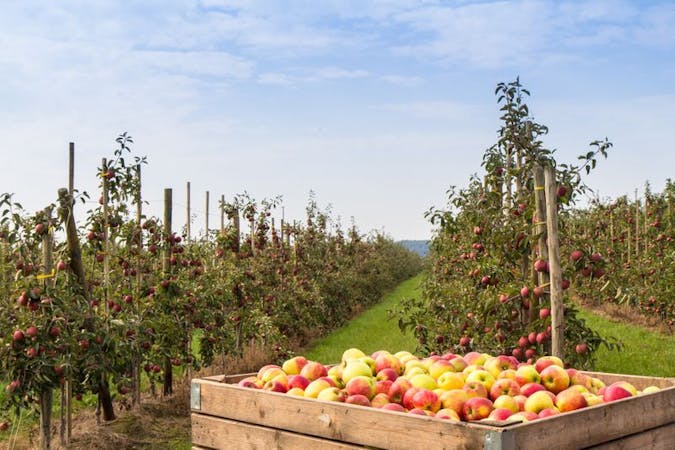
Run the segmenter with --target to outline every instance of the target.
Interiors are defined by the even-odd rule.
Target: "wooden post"
[[[225,229],[225,197],[222,193],[221,196],[220,203],[219,207],[220,211],[220,231],[221,237],[224,233]]]
[[[168,243],[168,239],[172,231],[172,189],[167,187],[164,191],[164,235],[167,240],[164,246],[162,269],[165,277],[169,276],[170,268],[170,262],[171,250]],[[164,376],[163,395],[167,396],[172,394],[172,366],[171,359],[167,356],[164,360]]]
[[[241,236],[241,232],[240,215],[239,208],[237,207],[234,212],[233,224],[235,231],[235,253],[239,254],[240,250]]]
[[[186,236],[188,243],[191,239],[191,197],[190,188],[191,186],[189,181],[187,182],[186,191],[187,210],[186,225],[186,232],[187,236]]]
[[[539,258],[548,261],[549,259],[549,253],[547,245],[547,213],[546,204],[547,200],[545,190],[545,183],[546,183],[543,166],[537,164],[534,169],[534,182],[535,212],[536,218],[534,230],[538,237],[537,244]],[[537,320],[539,316],[539,308],[540,300],[532,296],[532,303],[530,307],[530,322]],[[537,286],[545,287],[550,281],[549,274],[545,272],[536,272],[535,279]],[[530,269],[532,265],[528,264],[526,268]]]
[[[69,446],[72,435],[72,375],[69,370],[61,390],[61,414],[60,439],[62,446]],[[71,205],[73,204],[74,188],[75,147],[74,142],[69,142],[69,149],[68,189],[67,194],[70,199]],[[80,275],[76,274],[80,279],[83,287],[84,285],[84,272]],[[70,352],[67,356],[68,363],[70,361]],[[72,206],[69,214],[72,216]],[[72,270],[72,255],[71,257],[71,271]],[[61,191],[58,196],[61,197]],[[66,229],[68,225],[66,222]],[[81,266],[81,259],[79,262]]]
[[[638,196],[638,191],[639,190],[635,189],[635,251],[636,261],[639,257],[639,249],[640,215],[640,206]]]
[[[39,397],[40,413],[40,438],[41,448],[47,450],[51,448],[51,420],[52,412],[53,392],[51,388],[43,388],[40,393]],[[47,232],[42,237],[42,259],[44,267],[44,271],[46,275],[51,274],[53,267],[52,244],[52,230],[50,225]],[[44,210],[46,219],[50,221],[52,213],[51,206]],[[44,283],[45,290],[48,288],[50,277],[46,277]]]
[[[282,244],[284,243],[284,235],[285,229],[284,231],[285,219],[285,208],[286,207],[282,206],[282,214],[280,222],[280,235],[279,237]]]
[[[73,195],[74,189],[74,158],[75,146],[73,142],[69,142],[69,174],[68,181],[69,179],[68,189],[70,194]]]
[[[551,352],[553,356],[556,356],[564,360],[563,349],[564,334],[563,313],[563,302],[562,275],[559,250],[558,219],[557,210],[556,180],[555,171],[553,167],[547,166],[545,170],[547,225],[548,236],[547,236],[549,259],[549,270],[551,282],[551,309],[552,331],[552,345]]]
[[[208,241],[209,233],[209,191],[206,191],[206,202],[205,206],[206,210],[205,215],[205,237]]]

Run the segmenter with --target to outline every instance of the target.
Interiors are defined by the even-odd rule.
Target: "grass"
[[[590,328],[597,331],[603,336],[614,336],[623,341],[625,348],[622,352],[610,351],[603,347],[596,352],[597,360],[595,370],[605,372],[650,376],[675,377],[675,336],[668,336],[647,330],[643,328],[625,323],[615,322],[593,313],[582,310],[580,314]]]
[[[413,297],[419,294],[419,286],[423,275],[419,275],[402,283],[394,290],[385,296],[382,301],[328,336],[317,340],[303,353],[307,358],[325,363],[339,362],[344,351],[349,348],[356,347],[369,354],[377,350],[387,350],[393,353],[402,350],[414,352],[417,342],[411,334],[403,334],[399,329],[396,319],[388,319],[387,311],[397,304],[402,298]]]

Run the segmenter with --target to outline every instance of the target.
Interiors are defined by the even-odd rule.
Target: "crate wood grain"
[[[420,448],[450,449],[475,448],[510,450],[515,449],[567,448],[575,449],[600,445],[609,442],[624,442],[627,448],[634,448],[629,445],[653,442],[656,449],[660,442],[668,442],[675,422],[675,379],[659,378],[586,372],[602,380],[607,384],[617,380],[632,382],[639,390],[651,385],[661,387],[661,391],[590,407],[542,420],[505,426],[495,426],[472,422],[449,422],[432,418],[333,402],[328,402],[239,387],[234,383],[250,374],[210,377],[192,380],[193,445],[210,448],[324,448],[314,445],[307,447],[303,439],[321,439],[350,448],[362,447],[406,450]],[[256,440],[242,442],[241,447],[222,445],[230,443],[223,435]]]

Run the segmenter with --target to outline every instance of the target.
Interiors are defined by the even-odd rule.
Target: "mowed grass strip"
[[[366,311],[343,327],[323,338],[316,340],[304,354],[309,359],[321,362],[325,364],[339,362],[345,350],[354,347],[360,349],[368,355],[377,350],[387,350],[393,353],[403,350],[415,352],[417,342],[412,334],[403,334],[398,327],[397,318],[389,319],[387,311],[399,303],[401,299],[419,296],[420,292],[419,288],[422,280],[422,275],[418,275],[400,284],[395,290],[384,296],[381,302]]]
[[[610,351],[603,346],[596,353],[597,358],[595,371],[648,376],[669,377],[675,377],[675,336],[668,336],[647,330],[641,327],[621,322],[616,322],[582,309],[580,316],[585,320],[587,325],[604,337],[612,336],[622,340],[625,346],[623,351]]]

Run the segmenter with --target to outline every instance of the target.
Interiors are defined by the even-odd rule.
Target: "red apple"
[[[528,383],[539,383],[541,379],[539,373],[536,369],[536,367],[528,364],[524,364],[517,368],[516,371],[515,379],[518,384],[522,386]]]
[[[622,382],[614,382],[604,388],[604,392],[602,393],[603,401],[608,402],[618,400],[624,398],[630,397],[635,395],[631,390],[628,385],[628,383],[623,384]],[[630,386],[634,391],[634,387]]]
[[[404,412],[406,411],[404,407],[397,403],[387,403],[380,408],[383,410],[393,411],[400,412]]]
[[[489,414],[488,419],[500,421],[503,421],[509,418],[514,413],[512,410],[504,408],[496,408]]]
[[[412,397],[411,402],[413,407],[416,408],[433,411],[435,412],[439,410],[441,406],[441,402],[437,394],[431,390],[425,389],[419,389]]]
[[[574,388],[569,388],[564,390],[557,394],[555,402],[556,406],[560,412],[566,412],[586,407],[588,404],[586,398],[580,391]]]
[[[375,384],[372,377],[362,376],[357,376],[347,381],[345,388],[348,394],[351,396],[359,394],[364,396],[371,400],[375,394]]]
[[[534,382],[530,383],[526,383],[525,385],[521,386],[520,391],[521,394],[527,397],[531,396],[532,394],[536,392],[545,390],[546,388],[542,385],[538,383]]]
[[[300,375],[304,376],[311,381],[315,380],[321,377],[327,376],[328,371],[326,367],[322,364],[318,362],[313,361],[309,361],[304,365],[300,371]]]
[[[346,403],[363,406],[367,406],[367,407],[371,406],[371,403],[368,397],[365,396],[360,394],[356,394],[354,395],[350,395],[346,398],[345,403]]]
[[[488,417],[493,409],[493,404],[491,400],[481,397],[469,398],[464,404],[463,409],[463,416],[466,420],[471,421],[480,420]]]
[[[525,410],[537,414],[544,409],[554,407],[554,402],[550,395],[545,391],[538,391],[529,396],[525,402]]]
[[[519,394],[521,389],[519,384],[514,380],[506,378],[497,379],[492,386],[489,392],[490,398],[494,401],[499,397],[503,395],[514,396]]]
[[[309,384],[310,384],[310,380],[303,376],[298,374],[299,375],[292,375],[288,376],[288,389],[296,388],[300,388],[304,391]]]
[[[282,370],[288,375],[299,375],[302,369],[309,361],[303,356],[295,356],[283,362],[282,366]]]
[[[569,374],[563,368],[556,365],[550,365],[542,370],[540,374],[541,378],[541,383],[546,389],[555,394],[556,394],[568,388],[570,384]]]

